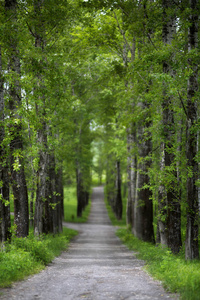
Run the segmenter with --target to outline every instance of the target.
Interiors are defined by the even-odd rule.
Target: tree
[[[177,186],[177,173],[175,159],[175,152],[174,147],[176,134],[175,133],[174,114],[173,107],[172,96],[168,95],[167,89],[168,91],[167,80],[163,84],[162,118],[163,136],[161,146],[161,173],[163,173],[164,179],[159,188],[159,194],[158,198],[159,204],[159,222],[158,224],[160,232],[160,241],[162,245],[165,245],[171,249],[173,253],[178,253],[182,245],[181,238],[181,214],[180,201]],[[163,42],[166,48],[171,46],[176,34],[176,17],[174,13],[174,5],[171,1],[165,0],[163,2],[163,25],[162,34]],[[170,64],[170,59],[163,61],[163,73],[173,77],[174,72]],[[171,183],[164,184],[166,175],[166,180]]]
[[[7,43],[8,54],[8,73],[10,74],[10,78],[8,92],[9,119],[10,123],[9,127],[10,137],[10,161],[11,179],[12,187],[14,198],[14,221],[16,225],[16,233],[18,237],[24,237],[28,235],[29,231],[29,221],[28,200],[28,196],[25,175],[24,171],[23,142],[22,130],[23,128],[22,122],[22,118],[20,114],[21,100],[21,95],[20,78],[21,74],[20,65],[20,55],[18,47],[19,34],[18,30],[17,19],[17,0],[5,0],[5,6],[6,14],[9,19],[7,28],[7,33],[9,32]]]
[[[0,180],[1,184],[0,189],[0,241],[4,242],[8,240],[10,236],[10,228],[11,224],[10,217],[9,191],[9,186],[8,165],[8,161],[6,157],[6,153],[4,143],[5,134],[4,121],[5,121],[4,116],[5,112],[4,111],[5,102],[4,104],[4,88],[3,86],[4,84],[2,66],[1,49],[0,47],[0,155],[1,159],[0,164]]]
[[[195,0],[190,0],[189,2],[190,14],[189,18],[188,39],[188,51],[189,55],[188,66],[191,72],[188,80],[187,95],[187,135],[186,148],[187,168],[188,172],[187,185],[187,223],[186,240],[186,244],[185,253],[186,259],[194,259],[199,258],[198,237],[198,220],[199,216],[198,193],[197,181],[198,179],[198,166],[197,155],[198,151],[197,148],[198,132],[196,127],[198,122],[197,107],[198,97],[197,99],[198,83],[198,65],[196,61],[195,55],[195,51],[197,51],[198,45],[198,2]]]

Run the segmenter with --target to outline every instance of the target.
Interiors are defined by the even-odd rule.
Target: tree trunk
[[[164,180],[159,189],[159,214],[162,216],[159,218],[160,238],[161,243],[171,249],[173,253],[178,253],[182,245],[181,236],[181,213],[180,200],[177,185],[177,168],[175,162],[175,150],[173,146],[175,142],[175,133],[174,114],[171,96],[167,95],[168,88],[164,82],[162,110],[163,110],[163,141],[161,145],[161,171],[164,176]],[[163,0],[163,41],[165,45],[171,45],[171,44],[176,33],[176,18],[171,12],[168,16],[168,10],[173,8],[173,2],[170,0]],[[173,76],[172,69],[168,61],[163,61],[163,73]],[[165,178],[167,178],[168,185],[165,184]]]
[[[42,129],[38,131],[38,144],[43,146],[41,150],[40,148],[39,155],[39,165],[37,173],[37,181],[36,200],[35,204],[34,223],[34,231],[35,235],[39,235],[43,233],[44,227],[44,204],[46,200],[46,184],[48,172],[47,171],[48,160],[47,147],[47,135],[46,124],[44,120],[43,124]]]
[[[11,53],[9,59],[9,71],[15,74],[13,81],[9,85],[9,96],[10,124],[10,132],[11,140],[10,144],[11,162],[11,180],[14,198],[14,222],[17,226],[16,231],[16,235],[19,237],[24,237],[28,235],[29,231],[29,219],[28,200],[28,196],[25,175],[24,171],[23,152],[22,130],[21,117],[18,113],[18,109],[21,105],[21,91],[19,82],[20,76],[20,61],[19,54],[17,48],[17,39],[16,35],[17,27],[17,21],[16,17],[17,7],[17,0],[5,0],[5,6],[7,13],[11,17],[12,21],[12,26],[10,40]]]
[[[148,172],[151,165],[151,160],[150,158],[152,150],[152,146],[151,137],[147,135],[147,130],[150,125],[150,123],[146,121],[141,120],[137,125],[137,137],[138,135],[137,143],[138,159],[137,168],[136,191],[133,220],[133,232],[135,236],[143,240],[143,241],[154,242],[153,217],[152,193],[149,187],[150,183]],[[140,103],[142,110],[148,109],[148,106],[144,103],[145,104]]]
[[[47,185],[48,169],[49,158],[48,151],[48,145],[47,140],[48,130],[46,120],[46,101],[44,93],[45,87],[43,77],[40,71],[35,70],[37,75],[38,81],[38,91],[43,95],[38,97],[41,102],[43,104],[39,106],[36,101],[36,111],[40,125],[37,133],[39,152],[39,164],[37,174],[37,186],[35,207],[34,222],[34,231],[36,235],[39,235],[46,231],[49,225],[45,224],[45,218],[50,217],[47,215],[45,217],[45,210],[47,214],[49,214],[48,205]],[[45,34],[45,30],[41,14],[42,7],[44,0],[34,0],[34,8],[35,14],[37,21],[34,34],[35,40],[35,47],[41,49],[42,53],[45,46],[45,40],[44,36]],[[45,54],[43,58],[45,60]]]
[[[0,49],[0,159],[1,157],[0,166],[0,182],[1,180],[0,193],[1,197],[0,202],[0,242],[2,241],[3,242],[7,241],[10,237],[10,233],[9,228],[11,227],[10,214],[9,193],[9,183],[8,166],[7,159],[5,155],[5,150],[2,144],[5,136],[4,123],[4,92],[3,85],[2,68],[1,51],[1,47]]]
[[[127,163],[128,183],[128,197],[127,202],[126,217],[126,221],[127,225],[132,227],[133,225],[134,207],[135,201],[136,185],[137,169],[137,165],[136,154],[134,153],[134,149],[136,141],[136,134],[135,130],[131,127],[127,129],[127,144],[128,156]]]
[[[10,230],[9,230],[11,226],[10,215],[9,190],[9,183],[10,181],[8,173],[8,166],[7,159],[5,154],[5,150],[3,147],[2,143],[5,136],[3,123],[4,125],[4,101],[3,84],[3,80],[1,76],[2,72],[1,56],[1,48],[0,50],[0,124],[1,122],[0,131],[0,155],[1,159],[0,166],[0,182],[1,180],[0,193],[1,197],[0,202],[0,241],[4,242],[8,240],[10,237]]]
[[[114,212],[114,208],[115,190],[115,175],[114,164],[111,153],[110,155],[109,153],[107,157],[106,172],[106,195],[108,202]]]
[[[57,172],[56,177],[56,186],[57,196],[56,194],[57,200],[57,205],[58,223],[58,232],[62,232],[63,228],[62,224],[62,220],[64,220],[64,201],[63,184],[63,177],[62,168],[60,167]]]
[[[2,171],[2,178],[1,178],[3,185],[1,188],[1,194],[3,199],[2,200],[4,201],[1,201],[2,223],[2,240],[3,242],[8,240],[11,236],[10,228],[11,226],[10,213],[9,194],[9,181],[8,168],[4,167]]]
[[[122,219],[122,214],[123,208],[122,204],[121,187],[121,178],[120,163],[118,160],[116,163],[116,173],[115,190],[115,198],[114,211],[117,219],[120,220]]]
[[[84,209],[85,205],[85,195],[84,191],[83,182],[82,173],[80,168],[79,163],[77,163],[76,172],[76,176],[77,192],[77,217],[82,217],[82,213]]]
[[[197,110],[197,106],[198,96],[195,95],[198,90],[198,64],[192,60],[192,57],[189,61],[189,66],[192,72],[190,76],[188,81],[187,100],[187,137],[186,146],[187,168],[193,174],[188,176],[187,183],[187,225],[186,234],[185,255],[186,259],[195,259],[199,258],[198,237],[198,219],[199,215],[198,198],[198,189],[196,184],[198,177],[198,163],[196,159],[197,151],[197,145],[198,135],[196,125],[198,122]],[[190,24],[188,32],[188,52],[194,49],[198,49],[198,16],[197,11],[198,0],[190,0],[191,15],[189,20]]]
[[[51,190],[51,194],[50,192],[51,198],[51,202],[50,204],[52,213],[52,217],[53,233],[55,234],[59,232],[59,217],[60,219],[59,210],[59,203],[56,201],[58,200],[57,193],[57,189],[56,178],[57,176],[56,171],[55,158],[54,153],[51,153],[50,155],[49,168],[49,175]]]

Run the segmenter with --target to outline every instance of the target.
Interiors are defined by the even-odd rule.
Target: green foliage
[[[162,281],[163,284],[166,289],[173,293],[180,293],[181,299],[188,300],[195,300],[199,299],[200,289],[200,261],[185,261],[183,250],[179,255],[173,255],[169,249],[163,248],[159,245],[155,246],[149,243],[143,242],[135,237],[131,232],[126,229],[119,229],[117,232],[118,237],[127,245],[129,249],[138,252],[135,254],[138,258],[146,260],[145,269],[155,278]]]
[[[46,265],[52,261],[54,257],[59,255],[62,251],[66,249],[69,243],[70,239],[74,237],[77,233],[75,230],[64,228],[63,233],[55,236],[51,235],[44,235],[39,238],[31,234],[25,238],[18,238],[14,237],[10,244],[5,244],[0,253],[0,287],[6,287],[10,285],[13,281],[20,280],[27,276],[41,271],[44,267]]]
[[[64,188],[64,221],[67,222],[83,223],[87,221],[90,211],[91,205],[91,201],[89,201],[89,203],[83,212],[82,217],[77,218],[77,202],[76,187],[74,186],[68,186]]]
[[[31,254],[22,249],[17,249],[14,247],[7,252],[0,252],[0,287],[6,287],[10,285],[12,281],[20,280],[21,279],[33,273],[35,273],[41,270],[42,269],[42,265],[35,261],[35,260],[31,255]]]
[[[42,236],[38,239],[33,236],[35,235],[29,235],[29,237],[27,238],[14,238],[12,242],[12,246],[16,247],[18,249],[22,249],[25,251],[29,252],[34,259],[46,265],[53,259],[53,253],[50,251],[49,250],[48,246],[49,240],[44,236]]]
[[[104,197],[107,210],[109,218],[110,218],[111,222],[114,226],[126,226],[126,207],[127,197],[125,189],[126,189],[126,187],[124,183],[122,186],[122,207],[123,205],[122,219],[118,221],[113,211],[111,206],[108,202],[108,201],[106,197],[106,188],[105,186],[104,192],[105,196]]]

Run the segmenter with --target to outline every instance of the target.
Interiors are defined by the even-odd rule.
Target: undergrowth
[[[21,280],[27,276],[36,273],[40,271],[65,249],[67,249],[70,239],[78,233],[75,230],[64,228],[63,233],[55,236],[51,235],[44,235],[39,237],[36,237],[32,234],[25,238],[19,238],[13,237],[10,243],[6,243],[2,248],[0,252],[0,287],[6,287],[10,286],[13,281]]]

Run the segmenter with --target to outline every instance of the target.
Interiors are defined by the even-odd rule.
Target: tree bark
[[[196,159],[197,151],[197,144],[198,136],[197,129],[195,128],[198,121],[197,108],[197,103],[198,99],[196,93],[198,90],[198,64],[190,58],[188,63],[192,73],[188,79],[187,100],[187,135],[186,148],[187,166],[188,170],[193,174],[191,175],[188,174],[187,185],[187,223],[186,234],[185,255],[186,259],[195,259],[199,258],[198,237],[198,219],[199,215],[198,198],[198,189],[196,184],[198,177],[198,163]],[[198,0],[190,0],[189,2],[191,10],[191,14],[189,19],[190,23],[188,34],[188,51],[189,53],[193,50],[198,48],[198,16],[197,11]]]
[[[5,150],[3,146],[3,141],[5,136],[4,123],[4,90],[3,85],[2,66],[1,51],[1,47],[0,50],[0,159],[1,157],[0,166],[0,179],[1,183],[0,190],[0,197],[1,195],[0,202],[0,241],[4,242],[8,240],[10,237],[10,233],[9,228],[11,227],[10,214],[9,193],[9,183],[8,166],[7,159],[5,154]]]
[[[130,224],[131,228],[132,228],[134,220],[134,208],[135,202],[136,188],[137,168],[137,162],[136,155],[134,149],[136,141],[136,133],[135,129],[131,127],[127,129],[127,148],[128,154],[127,163],[128,183],[128,197],[127,201],[126,218],[126,222],[129,227]]]
[[[52,153],[50,154],[49,167],[49,177],[51,189],[50,194],[51,196],[50,203],[52,215],[53,234],[55,234],[59,232],[59,220],[60,216],[59,211],[59,206],[57,192],[58,194],[57,187],[56,176],[57,178],[56,170],[55,157],[54,153]]]
[[[79,163],[77,163],[76,172],[76,176],[77,192],[77,217],[82,217],[82,213],[84,209],[84,193],[83,182],[82,173],[80,168]]]
[[[49,214],[48,203],[47,187],[48,167],[49,159],[47,138],[48,134],[48,127],[46,121],[46,101],[45,96],[42,91],[45,90],[43,77],[40,70],[35,70],[38,81],[38,89],[43,96],[39,96],[39,100],[41,101],[42,105],[40,106],[36,104],[36,112],[40,124],[38,130],[37,134],[39,151],[39,164],[37,174],[37,186],[35,207],[34,222],[34,231],[35,235],[39,235],[46,231],[49,225],[45,224],[45,218],[49,218],[49,215],[45,215],[45,210],[47,214]],[[34,10],[37,21],[34,34],[35,40],[35,48],[39,48],[44,51],[45,44],[45,40],[44,36],[45,34],[45,30],[41,14],[42,7],[44,0],[34,0]],[[45,54],[43,58],[45,60]]]
[[[182,245],[181,236],[181,213],[180,200],[177,185],[178,178],[177,177],[177,169],[175,161],[175,149],[173,149],[175,141],[175,129],[173,105],[171,96],[169,96],[167,92],[168,88],[164,82],[162,107],[163,137],[163,141],[161,145],[161,160],[160,169],[164,177],[164,181],[159,188],[159,214],[161,217],[159,218],[160,240],[162,245],[169,247],[173,253],[178,253]],[[176,18],[171,11],[169,15],[169,10],[173,8],[173,2],[170,0],[163,0],[163,42],[166,46],[171,44],[176,33]],[[163,73],[173,77],[173,72],[169,62],[164,60],[163,65]],[[165,177],[169,183],[167,187],[165,181]]]
[[[48,162],[47,145],[47,136],[46,123],[44,120],[43,124],[42,129],[38,131],[38,144],[43,146],[42,147],[39,152],[39,165],[37,173],[37,181],[36,200],[35,204],[34,223],[34,231],[35,235],[39,235],[43,233],[44,229],[44,204],[46,200],[46,190],[47,174],[48,176],[47,169]]]
[[[114,211],[117,219],[120,220],[122,219],[122,214],[123,208],[122,203],[121,186],[121,174],[120,165],[120,161],[117,161],[116,164],[116,173],[115,190],[115,196]]]
[[[149,186],[150,185],[150,181],[148,173],[151,163],[152,143],[151,138],[147,133],[148,128],[151,122],[140,120],[137,125],[137,145],[138,157],[137,170],[136,189],[136,193],[134,209],[133,222],[133,227],[132,229],[135,236],[143,240],[143,241],[154,242],[153,216],[152,193]],[[145,103],[140,103],[141,109],[143,110],[148,109],[148,105]]]
[[[17,29],[17,21],[16,17],[17,9],[17,0],[5,0],[5,6],[7,14],[11,17],[12,25],[11,33],[9,42],[11,50],[9,60],[9,70],[15,74],[15,78],[13,80],[9,85],[9,99],[10,121],[10,133],[11,139],[10,146],[11,158],[10,162],[11,176],[11,180],[14,198],[14,222],[17,226],[16,231],[16,235],[19,237],[24,237],[28,235],[29,231],[29,219],[28,200],[28,196],[25,175],[24,171],[23,150],[22,127],[21,121],[21,117],[18,113],[18,109],[21,105],[21,91],[19,82],[20,76],[20,62],[19,53],[17,49],[18,44],[16,35]]]
[[[111,154],[108,154],[107,158],[106,169],[106,194],[108,202],[114,212],[114,208],[115,190],[115,177],[114,162]]]
[[[57,200],[57,205],[58,223],[58,232],[62,232],[63,228],[62,224],[62,220],[64,220],[64,200],[63,183],[63,174],[62,169],[63,168],[59,167],[56,176],[56,186],[57,196],[56,194]]]

